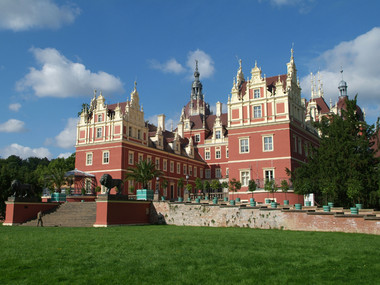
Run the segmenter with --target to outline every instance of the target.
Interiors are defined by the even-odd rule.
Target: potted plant
[[[358,210],[363,208],[362,207],[361,200],[362,193],[364,189],[361,183],[358,179],[353,178],[349,178],[346,183],[347,187],[347,195],[353,202],[355,206],[350,208],[352,214],[358,214]]]
[[[284,180],[281,181],[281,189],[282,191],[285,195],[284,205],[289,205],[289,200],[287,200],[287,193],[290,187],[289,188],[289,184],[288,181],[284,179]]]
[[[274,193],[277,192],[278,188],[274,180],[272,179],[267,179],[265,182],[264,189],[272,194],[273,199],[271,203],[271,207],[273,208],[277,208],[277,204],[274,199]]]
[[[226,187],[228,190],[229,187],[228,182],[225,181],[221,183],[221,187],[225,189]],[[228,201],[228,197],[225,196],[224,199],[225,202]]]
[[[168,181],[165,179],[163,179],[161,183],[163,190],[162,197],[161,195],[161,200],[165,200],[166,193],[168,184]]]
[[[237,180],[234,177],[233,179],[229,181],[229,189],[233,192],[235,192],[241,189],[241,182]],[[231,198],[230,204],[233,205],[235,201],[232,199]]]
[[[213,189],[216,193],[221,187],[221,182],[220,184],[219,180],[215,179],[213,181],[212,179],[211,185],[211,189]]]
[[[153,200],[154,195],[154,191],[152,189],[148,189],[148,182],[157,177],[162,177],[162,172],[156,169],[154,164],[150,161],[142,160],[135,165],[135,167],[128,167],[127,178],[129,180],[133,180],[138,183],[142,184],[142,189],[138,189],[136,192],[138,200]]]
[[[248,187],[248,191],[252,193],[252,198],[250,198],[250,202],[251,206],[255,206],[255,201],[253,196],[253,192],[257,189],[257,185],[255,181],[252,178],[250,181],[249,179]]]
[[[190,194],[192,192],[192,185],[191,184],[187,184],[186,187],[186,191]],[[191,202],[189,201],[191,201],[190,195],[189,195],[187,199],[187,201]]]
[[[183,197],[181,197],[181,196],[184,185],[184,178],[182,177],[180,177],[177,183],[177,186],[180,191],[179,192],[181,193],[177,193],[180,195],[178,195],[178,199]]]

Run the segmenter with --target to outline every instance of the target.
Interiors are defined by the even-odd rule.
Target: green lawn
[[[162,226],[141,226],[98,228],[53,228],[7,227],[0,226],[0,284],[52,284],[56,283],[71,284],[241,284],[327,284],[380,284],[380,236],[357,234],[283,231],[277,230],[260,230],[244,228],[218,228]]]

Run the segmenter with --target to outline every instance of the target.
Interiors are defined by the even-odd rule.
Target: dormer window
[[[98,122],[102,122],[102,114],[99,114],[98,117]]]
[[[255,89],[254,92],[254,98],[257,99],[255,98],[260,98],[260,89]]]
[[[195,137],[195,142],[200,142],[200,134],[196,134]]]
[[[216,139],[220,139],[221,137],[221,132],[219,129],[217,132],[216,130],[215,137]]]

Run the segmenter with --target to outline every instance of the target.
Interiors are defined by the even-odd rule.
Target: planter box
[[[153,200],[154,198],[154,191],[152,190],[142,189],[138,189],[136,192],[137,196],[136,200]]]

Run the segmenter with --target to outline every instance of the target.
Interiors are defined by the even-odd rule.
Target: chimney
[[[222,103],[218,101],[216,104],[216,116],[219,117],[221,116],[222,112]]]
[[[160,114],[159,116],[158,114],[158,127],[160,127],[164,133],[165,129],[165,116],[164,114]]]

